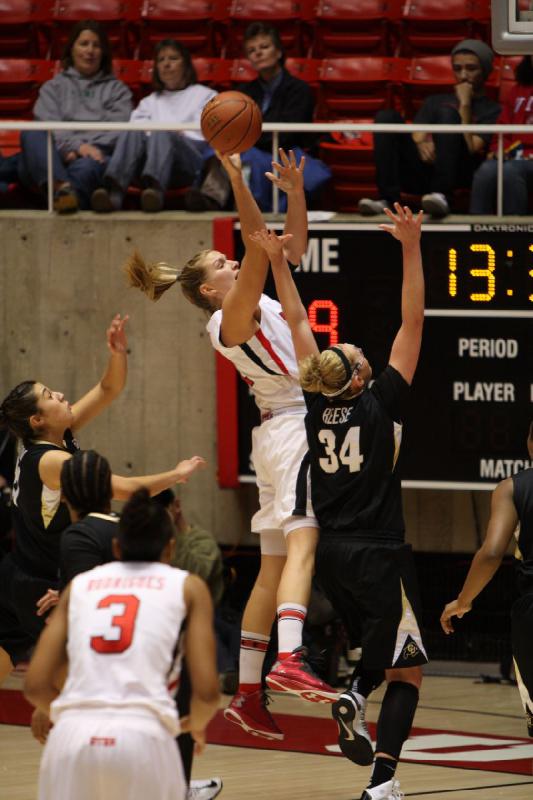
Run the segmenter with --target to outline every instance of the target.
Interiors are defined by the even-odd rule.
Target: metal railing
[[[412,133],[417,132],[446,133],[489,133],[497,135],[497,216],[503,217],[503,135],[508,134],[533,134],[533,125],[434,124],[435,125],[409,123],[387,124],[365,123],[263,123],[263,131],[273,133],[272,153],[273,159],[277,157],[280,132],[297,132],[318,133],[333,132]],[[54,131],[123,131],[127,130],[153,132],[151,131],[175,131],[200,130],[199,124],[142,123],[120,122],[115,123],[97,122],[88,122],[14,121],[0,120],[0,130],[38,130],[47,132],[48,183],[48,213],[53,212],[53,164],[52,160]],[[279,213],[279,197],[278,188],[273,186],[273,213]]]

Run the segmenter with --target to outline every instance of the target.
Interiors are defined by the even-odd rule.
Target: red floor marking
[[[422,728],[414,727],[402,751],[402,761],[517,774],[533,775],[533,739],[471,733],[463,731]],[[332,756],[341,756],[337,743],[337,727],[334,720],[276,713],[275,720],[285,735],[284,741],[269,741],[246,733],[236,725],[225,720],[222,711],[218,713],[208,727],[208,743],[271,750],[280,750]],[[375,724],[368,723],[370,734],[375,738]]]
[[[20,691],[12,690],[4,690],[0,689],[0,724],[23,725],[30,725],[33,708],[25,699]]]
[[[423,728],[414,727],[402,751],[402,761],[523,775],[533,775],[533,739],[472,733],[466,731]],[[208,727],[208,742],[213,744],[269,750],[280,750],[330,756],[341,756],[337,743],[337,726],[333,720],[297,715],[275,714],[276,721],[285,734],[285,740],[273,742],[246,734],[240,727],[225,720],[220,710]],[[0,690],[0,724],[29,725],[32,709],[19,690]],[[375,724],[369,723],[370,734],[375,737]]]

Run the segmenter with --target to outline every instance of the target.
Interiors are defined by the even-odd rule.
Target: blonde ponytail
[[[333,396],[346,382],[346,368],[341,358],[334,350],[328,349],[319,354],[307,356],[299,364],[300,383],[304,391],[312,393],[322,393],[326,396]]]
[[[197,307],[212,314],[214,308],[207,297],[201,292],[201,286],[206,280],[205,258],[213,251],[203,250],[190,259],[181,270],[165,262],[160,262],[148,264],[137,251],[132,254],[124,265],[124,271],[129,285],[134,288],[138,288],[152,300],[157,301],[165,291],[179,281],[184,297]]]
[[[140,289],[145,294],[153,301],[157,301],[167,289],[174,285],[178,279],[179,275],[179,269],[164,262],[160,262],[149,264],[144,260],[138,251],[134,251],[124,265],[124,271],[126,275],[129,286]]]

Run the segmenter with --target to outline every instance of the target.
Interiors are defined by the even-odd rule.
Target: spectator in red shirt
[[[506,134],[503,138],[504,153],[503,176],[503,213],[507,215],[526,215],[528,211],[528,195],[533,185],[533,134]],[[507,96],[498,120],[499,124],[533,124],[533,64],[531,55],[526,55],[518,65],[515,71],[516,83]],[[497,137],[494,135],[487,159],[477,170],[473,180],[470,207],[470,213],[481,215],[494,213],[496,206],[497,176]]]

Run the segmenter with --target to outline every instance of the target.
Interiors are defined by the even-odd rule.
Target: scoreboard
[[[423,225],[422,248],[426,288],[426,308],[422,350],[412,389],[410,409],[405,421],[400,467],[404,486],[417,488],[488,489],[520,469],[530,466],[525,443],[532,414],[533,388],[533,224],[452,224]],[[374,224],[311,223],[307,253],[294,276],[320,349],[340,341],[360,345],[377,375],[386,365],[394,337],[399,327],[402,272],[401,244]],[[239,482],[254,480],[250,459],[250,435],[259,417],[247,385],[236,377],[232,367],[219,369],[219,397],[224,396],[226,419],[228,414],[227,381],[238,381],[234,395],[237,455],[234,460]],[[234,257],[243,256],[238,224],[234,232]],[[222,485],[235,485],[234,480],[227,473]],[[272,282],[265,291],[275,297]]]

